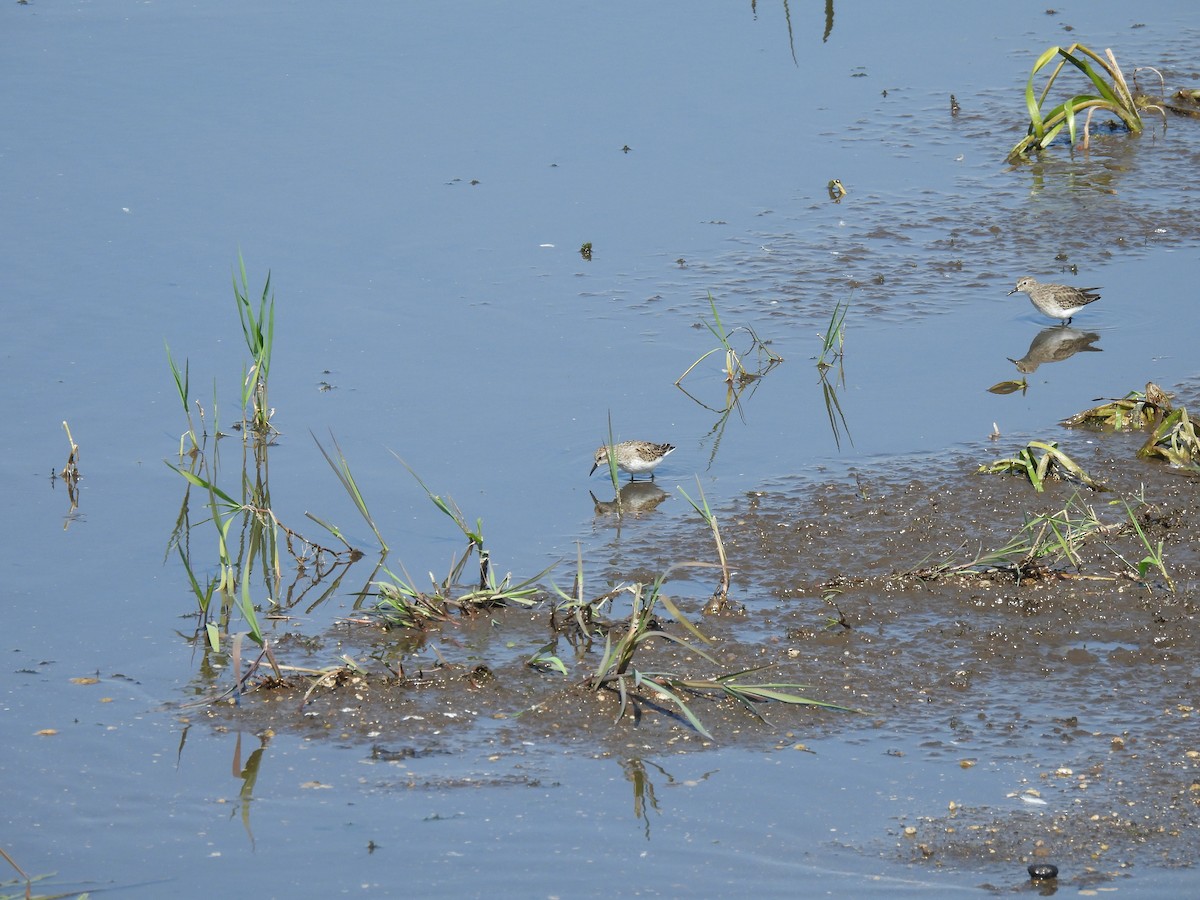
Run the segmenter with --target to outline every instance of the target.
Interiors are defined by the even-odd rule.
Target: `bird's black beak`
[[[589,478],[595,472],[598,467],[599,463],[594,463],[593,467],[592,468],[589,473]]]

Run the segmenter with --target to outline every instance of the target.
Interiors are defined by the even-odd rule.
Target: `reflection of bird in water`
[[[619,501],[615,498],[610,501],[600,501],[593,493],[589,492],[594,504],[595,514],[599,516],[624,514],[639,517],[653,512],[670,495],[652,482],[635,482],[631,481],[622,486],[619,492]]]
[[[1043,329],[1034,339],[1024,357],[1017,359],[1009,358],[1021,373],[1028,374],[1034,372],[1040,364],[1063,361],[1080,351],[1102,352],[1102,348],[1091,346],[1101,336],[1092,332],[1085,333],[1071,327],[1059,325]]]
[[[661,444],[636,440],[617,443],[614,447],[617,467],[630,474],[632,481],[637,474],[650,473],[653,480],[653,471],[667,455],[674,451],[675,447],[669,444]],[[609,447],[605,445],[595,450],[594,463],[589,476],[601,465],[607,465],[609,460]]]

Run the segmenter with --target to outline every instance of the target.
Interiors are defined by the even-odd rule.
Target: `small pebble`
[[[1058,868],[1052,864],[1042,863],[1036,863],[1028,866],[1027,870],[1031,879],[1036,880],[1045,880],[1057,878],[1058,872]]]

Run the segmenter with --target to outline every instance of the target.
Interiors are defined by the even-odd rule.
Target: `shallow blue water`
[[[532,801],[522,788],[438,794],[392,821],[395,799],[346,773],[360,752],[282,739],[270,748],[273,782],[260,784],[253,848],[228,803],[230,736],[193,736],[176,764],[180,732],[160,704],[183,699],[195,673],[187,579],[167,545],[184,487],[168,468],[185,425],[162,349],[189,360],[194,397],[231,423],[245,359],[229,279],[240,248],[255,287],[270,269],[279,304],[271,401],[282,436],[270,459],[278,515],[295,524],[308,510],[341,524],[359,547],[373,542],[308,435],[336,434],[396,555],[418,571],[441,570],[460,541],[389,450],[483,523],[497,567],[527,574],[593,540],[590,458],[612,419],[616,438],[666,439],[679,447],[658,474],[665,490],[701,484],[715,506],[771,478],[835,476],[849,466],[976,445],[990,459],[992,423],[1015,442],[1049,433],[1061,417],[1155,379],[1169,389],[1195,376],[1197,225],[1180,163],[1195,152],[1191,123],[1100,142],[1100,165],[1008,169],[1002,157],[1021,134],[1022,88],[1034,55],[1052,41],[1114,46],[1124,64],[1188,65],[1198,42],[1189,4],[1169,3],[1139,16],[1117,3],[1047,17],[1042,4],[837,6],[831,33],[816,6],[562,7],[281,4],[33,4],[0,8],[1,142],[0,268],[6,301],[0,467],[10,514],[0,520],[8,666],[0,673],[8,850],[29,870],[127,884],[162,875],[172,886],[252,884],[268,893],[320,882],[322,893],[360,889],[340,865],[374,838],[384,849],[365,860],[360,881],[385,896],[401,882],[389,846],[415,854],[465,841],[480,816],[506,825],[421,884],[451,895],[484,891],[505,862],[544,893],[593,894],[618,862],[651,893],[674,894],[700,866],[707,884],[746,883],[744,854],[755,853],[757,888],[894,893],[862,882],[861,863],[788,858],[787,851],[847,822],[794,832],[789,798],[761,829],[751,818],[780,795],[746,788],[779,777],[778,762],[726,752],[680,764],[737,773],[685,792],[694,802],[646,839],[627,822],[596,837],[605,807],[627,817],[630,800],[589,759],[538,763],[559,788]],[[718,415],[686,398],[672,382],[715,342],[703,325],[711,291],[726,326],[751,325],[784,358],[715,438]],[[1047,322],[1009,289],[1024,273],[1105,287],[1075,325],[1099,333],[1101,350],[1038,368],[1026,394],[989,395]],[[843,409],[850,440],[834,441],[813,359],[835,301],[848,301]],[[82,448],[79,518],[48,476],[67,456],[64,419]],[[718,408],[725,394],[714,355],[684,385]],[[714,806],[738,833],[705,833]],[[851,192],[835,206],[825,191],[834,176]],[[440,808],[464,818],[415,826]],[[80,687],[68,679],[100,672],[107,683]],[[531,835],[506,826],[525,807]],[[794,793],[822,783],[798,773]],[[810,801],[837,810],[837,791]],[[331,792],[296,786],[327,777]]]

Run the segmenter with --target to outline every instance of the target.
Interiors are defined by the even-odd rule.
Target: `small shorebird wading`
[[[665,457],[676,449],[673,445],[634,440],[617,443],[614,447],[617,467],[631,475],[631,482],[638,474],[649,473],[653,481],[653,471]],[[607,466],[609,459],[609,447],[605,445],[596,449],[594,456],[594,463],[589,476],[601,465]]]
[[[1046,316],[1058,319],[1065,324],[1070,324],[1072,317],[1088,304],[1100,299],[1099,288],[1078,288],[1066,285],[1038,283],[1034,278],[1026,276],[1019,279],[1015,287],[1008,295],[1020,292],[1026,293],[1035,307]]]

